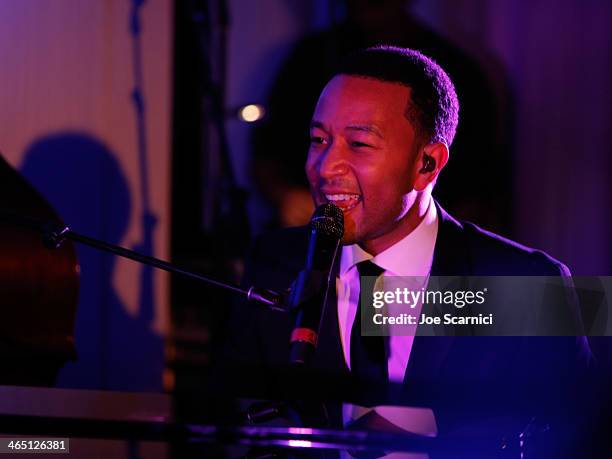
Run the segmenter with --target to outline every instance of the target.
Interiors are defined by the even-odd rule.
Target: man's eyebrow
[[[383,136],[381,132],[376,126],[372,125],[349,125],[344,129],[349,130],[362,131],[371,133],[377,136],[383,140]]]
[[[324,125],[321,121],[313,120],[312,120],[310,124],[310,129],[314,129],[316,128],[324,130],[326,130]]]

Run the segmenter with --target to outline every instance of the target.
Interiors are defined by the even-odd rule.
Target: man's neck
[[[360,247],[371,255],[375,256],[387,249],[410,234],[421,224],[427,213],[430,205],[435,205],[431,194],[427,194],[417,199],[414,204],[402,218],[400,223],[392,232],[370,240],[358,243]]]

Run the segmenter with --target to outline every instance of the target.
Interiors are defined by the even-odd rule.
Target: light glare
[[[312,443],[311,441],[303,440],[289,440],[288,443],[290,447],[303,448],[310,448],[312,447]]]
[[[250,104],[243,107],[239,110],[239,118],[243,121],[251,123],[260,120],[264,114],[264,110],[262,106],[254,104]]]

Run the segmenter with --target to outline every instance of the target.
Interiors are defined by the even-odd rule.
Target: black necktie
[[[389,337],[379,336],[362,336],[361,318],[362,314],[361,307],[363,298],[367,309],[365,317],[371,321],[373,314],[372,299],[374,282],[366,282],[363,276],[372,276],[377,277],[385,270],[370,261],[365,261],[357,264],[358,271],[360,276],[360,295],[355,318],[351,332],[350,349],[351,372],[361,380],[380,381],[388,381],[386,342]]]

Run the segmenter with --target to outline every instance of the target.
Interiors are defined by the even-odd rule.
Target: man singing
[[[315,108],[310,127],[310,146],[305,166],[315,206],[331,202],[343,211],[345,229],[339,262],[332,272],[336,284],[325,308],[313,368],[333,374],[353,375],[362,379],[401,384],[414,395],[424,386],[432,389],[420,400],[425,407],[433,408],[439,432],[456,428],[457,418],[438,415],[467,388],[482,388],[482,399],[491,402],[520,396],[533,397],[552,389],[551,382],[573,380],[590,351],[584,337],[391,336],[383,343],[382,337],[362,336],[360,314],[361,277],[427,276],[569,276],[569,268],[540,250],[531,249],[484,230],[471,223],[455,221],[431,196],[438,177],[453,155],[449,154],[459,119],[459,103],[451,79],[435,62],[415,50],[382,46],[360,51],[346,60],[325,87]],[[230,323],[238,338],[233,341],[235,359],[250,366],[286,364],[289,358],[289,339],[293,323],[289,316],[244,308],[236,311]],[[288,288],[303,265],[308,241],[307,228],[290,228],[258,239],[247,269],[248,284],[282,290]],[[409,430],[427,434],[432,421],[421,417]],[[579,330],[580,318],[577,310],[572,310],[576,323]],[[467,408],[462,419],[471,416]]]

